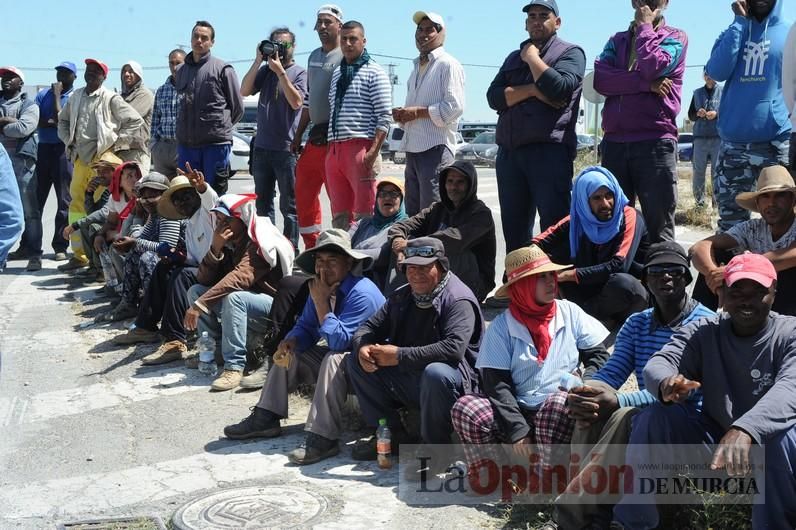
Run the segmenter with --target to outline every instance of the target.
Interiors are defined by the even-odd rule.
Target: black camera
[[[287,51],[287,47],[284,43],[278,42],[273,42],[267,39],[259,44],[258,48],[263,57],[271,57],[276,55],[278,58],[283,59],[285,56]]]

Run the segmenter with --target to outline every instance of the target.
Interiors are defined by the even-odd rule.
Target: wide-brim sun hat
[[[315,275],[315,257],[318,252],[325,251],[329,251],[347,255],[354,259],[357,262],[352,270],[357,270],[360,265],[362,270],[367,270],[372,266],[373,258],[367,254],[356,251],[351,248],[351,242],[349,234],[345,231],[341,229],[329,229],[320,234],[315,247],[305,251],[296,258],[295,263],[301,270],[308,274]]]
[[[796,194],[796,185],[793,178],[786,167],[778,165],[763,168],[758,178],[756,191],[739,193],[736,197],[736,203],[744,209],[754,212],[759,212],[756,202],[757,197],[764,193],[789,192]]]
[[[534,275],[550,272],[559,271],[572,268],[572,265],[563,265],[552,262],[548,256],[535,244],[512,251],[505,257],[505,267],[507,280],[495,293],[495,298],[508,298],[509,286],[523,278]]]
[[[172,220],[180,220],[187,218],[178,212],[173,204],[172,197],[173,193],[185,189],[194,189],[188,178],[183,175],[179,175],[172,179],[167,190],[164,191],[158,204],[158,213],[161,217]]]
[[[89,165],[89,167],[96,170],[99,166],[109,166],[115,168],[123,164],[124,162],[121,158],[114,154],[112,151],[108,150],[103,153],[96,158]]]

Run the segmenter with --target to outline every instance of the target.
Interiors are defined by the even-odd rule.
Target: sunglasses
[[[377,192],[377,197],[381,198],[396,199],[400,198],[401,195],[400,192],[391,191],[387,190],[381,190]]]
[[[422,247],[407,247],[404,251],[405,257],[409,258],[416,256],[428,258],[431,257],[441,257],[442,253],[436,249],[432,247],[428,246]]]
[[[647,268],[647,274],[651,276],[662,276],[667,274],[672,277],[680,277],[686,275],[686,268],[682,266],[654,266],[654,265]]]

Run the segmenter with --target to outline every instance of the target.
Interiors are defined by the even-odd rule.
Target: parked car
[[[250,173],[250,153],[252,137],[233,130],[233,136],[232,151],[230,155],[230,177],[239,171]]]
[[[693,150],[693,133],[680,133],[678,139],[678,161],[690,162],[692,160]]]
[[[454,146],[454,157],[461,148],[467,144],[464,140],[462,134],[457,132],[455,138],[456,142]],[[401,164],[405,163],[406,159],[406,153],[401,151],[395,151],[392,155],[392,160],[394,163]],[[384,151],[382,148],[382,154]]]
[[[257,124],[257,112],[259,101],[259,95],[244,97],[244,113],[241,119],[234,127],[235,131],[245,135],[252,136],[256,134]]]
[[[576,146],[577,151],[588,150],[592,150],[594,147],[595,140],[593,136],[584,134],[578,134],[577,137],[577,148]]]
[[[493,122],[459,122],[458,130],[462,135],[465,142],[470,142],[482,132],[493,131],[497,128],[497,123]]]
[[[465,160],[477,165],[486,165],[494,168],[497,151],[497,145],[495,139],[496,134],[494,130],[492,131],[483,132],[477,136],[469,143],[461,147],[456,154],[456,160]],[[490,153],[489,157],[487,154],[488,150]]]

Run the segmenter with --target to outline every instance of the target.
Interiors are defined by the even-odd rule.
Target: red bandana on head
[[[509,309],[514,318],[525,325],[529,331],[538,353],[538,361],[540,365],[546,358],[552,341],[549,330],[549,325],[556,313],[556,301],[543,305],[538,304],[535,297],[539,275],[532,275],[521,279],[513,284],[509,285],[510,302]]]

